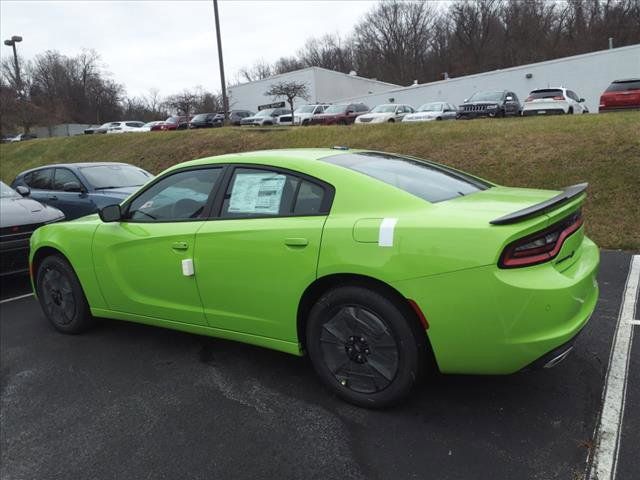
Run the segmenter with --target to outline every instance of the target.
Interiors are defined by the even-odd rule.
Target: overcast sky
[[[19,34],[25,39],[18,45],[19,53],[28,59],[48,49],[55,49],[66,55],[76,55],[82,48],[95,49],[117,82],[124,84],[129,95],[140,95],[155,87],[164,95],[200,85],[209,90],[218,90],[220,86],[212,1],[165,1],[149,0],[127,1],[22,1],[0,0],[0,30],[3,40]],[[228,83],[234,80],[239,69],[261,59],[272,62],[280,57],[294,54],[307,38],[335,32],[346,34],[374,2],[366,0],[320,0],[280,1],[220,0],[219,5],[225,71]],[[13,54],[10,47],[1,45],[1,57]]]

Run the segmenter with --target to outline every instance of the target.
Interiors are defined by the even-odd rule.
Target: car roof
[[[235,153],[209,157],[193,160],[170,167],[167,171],[179,168],[214,164],[221,163],[237,163],[263,165],[271,165],[276,167],[291,168],[306,166],[317,165],[316,161],[323,158],[336,155],[365,151],[361,149],[350,149],[347,147],[332,147],[328,148],[310,148],[288,149],[280,149]]]
[[[125,163],[119,162],[79,162],[77,163],[64,163],[44,165],[39,167],[37,167],[21,172],[20,175],[23,175],[35,171],[47,168],[58,168],[62,167],[73,168],[79,168],[97,166],[120,165],[130,165]]]

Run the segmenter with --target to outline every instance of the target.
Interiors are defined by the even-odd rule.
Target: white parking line
[[[29,294],[20,295],[20,296],[13,297],[6,299],[0,300],[0,304],[1,304],[18,300],[29,297],[34,295],[33,293],[29,293]]]
[[[599,423],[596,433],[596,442],[589,476],[589,480],[615,480],[620,442],[620,436],[624,413],[628,370],[633,334],[632,321],[635,309],[640,279],[640,255],[634,255],[631,260],[629,272],[624,291],[619,316],[613,341],[603,395],[604,401]]]
[[[628,322],[632,325],[640,325],[640,320],[631,320]]]

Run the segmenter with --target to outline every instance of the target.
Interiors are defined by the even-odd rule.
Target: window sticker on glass
[[[244,213],[275,214],[279,213],[282,195],[286,179],[286,175],[270,173],[237,174],[235,178],[228,209],[228,213]]]

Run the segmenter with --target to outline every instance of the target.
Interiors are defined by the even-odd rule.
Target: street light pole
[[[22,41],[22,36],[12,36],[11,39],[4,40],[4,44],[12,47],[13,51],[14,59],[14,65],[16,81],[16,86],[18,91],[18,95],[22,97],[22,84],[21,80],[18,60],[17,53],[16,44]]]
[[[221,88],[223,100],[224,118],[224,122],[227,123],[229,114],[228,109],[228,100],[226,92],[226,84],[225,79],[223,57],[221,41],[221,36],[219,22],[218,4],[217,0],[213,0],[214,13],[217,43],[219,61],[219,65],[221,81]]]

